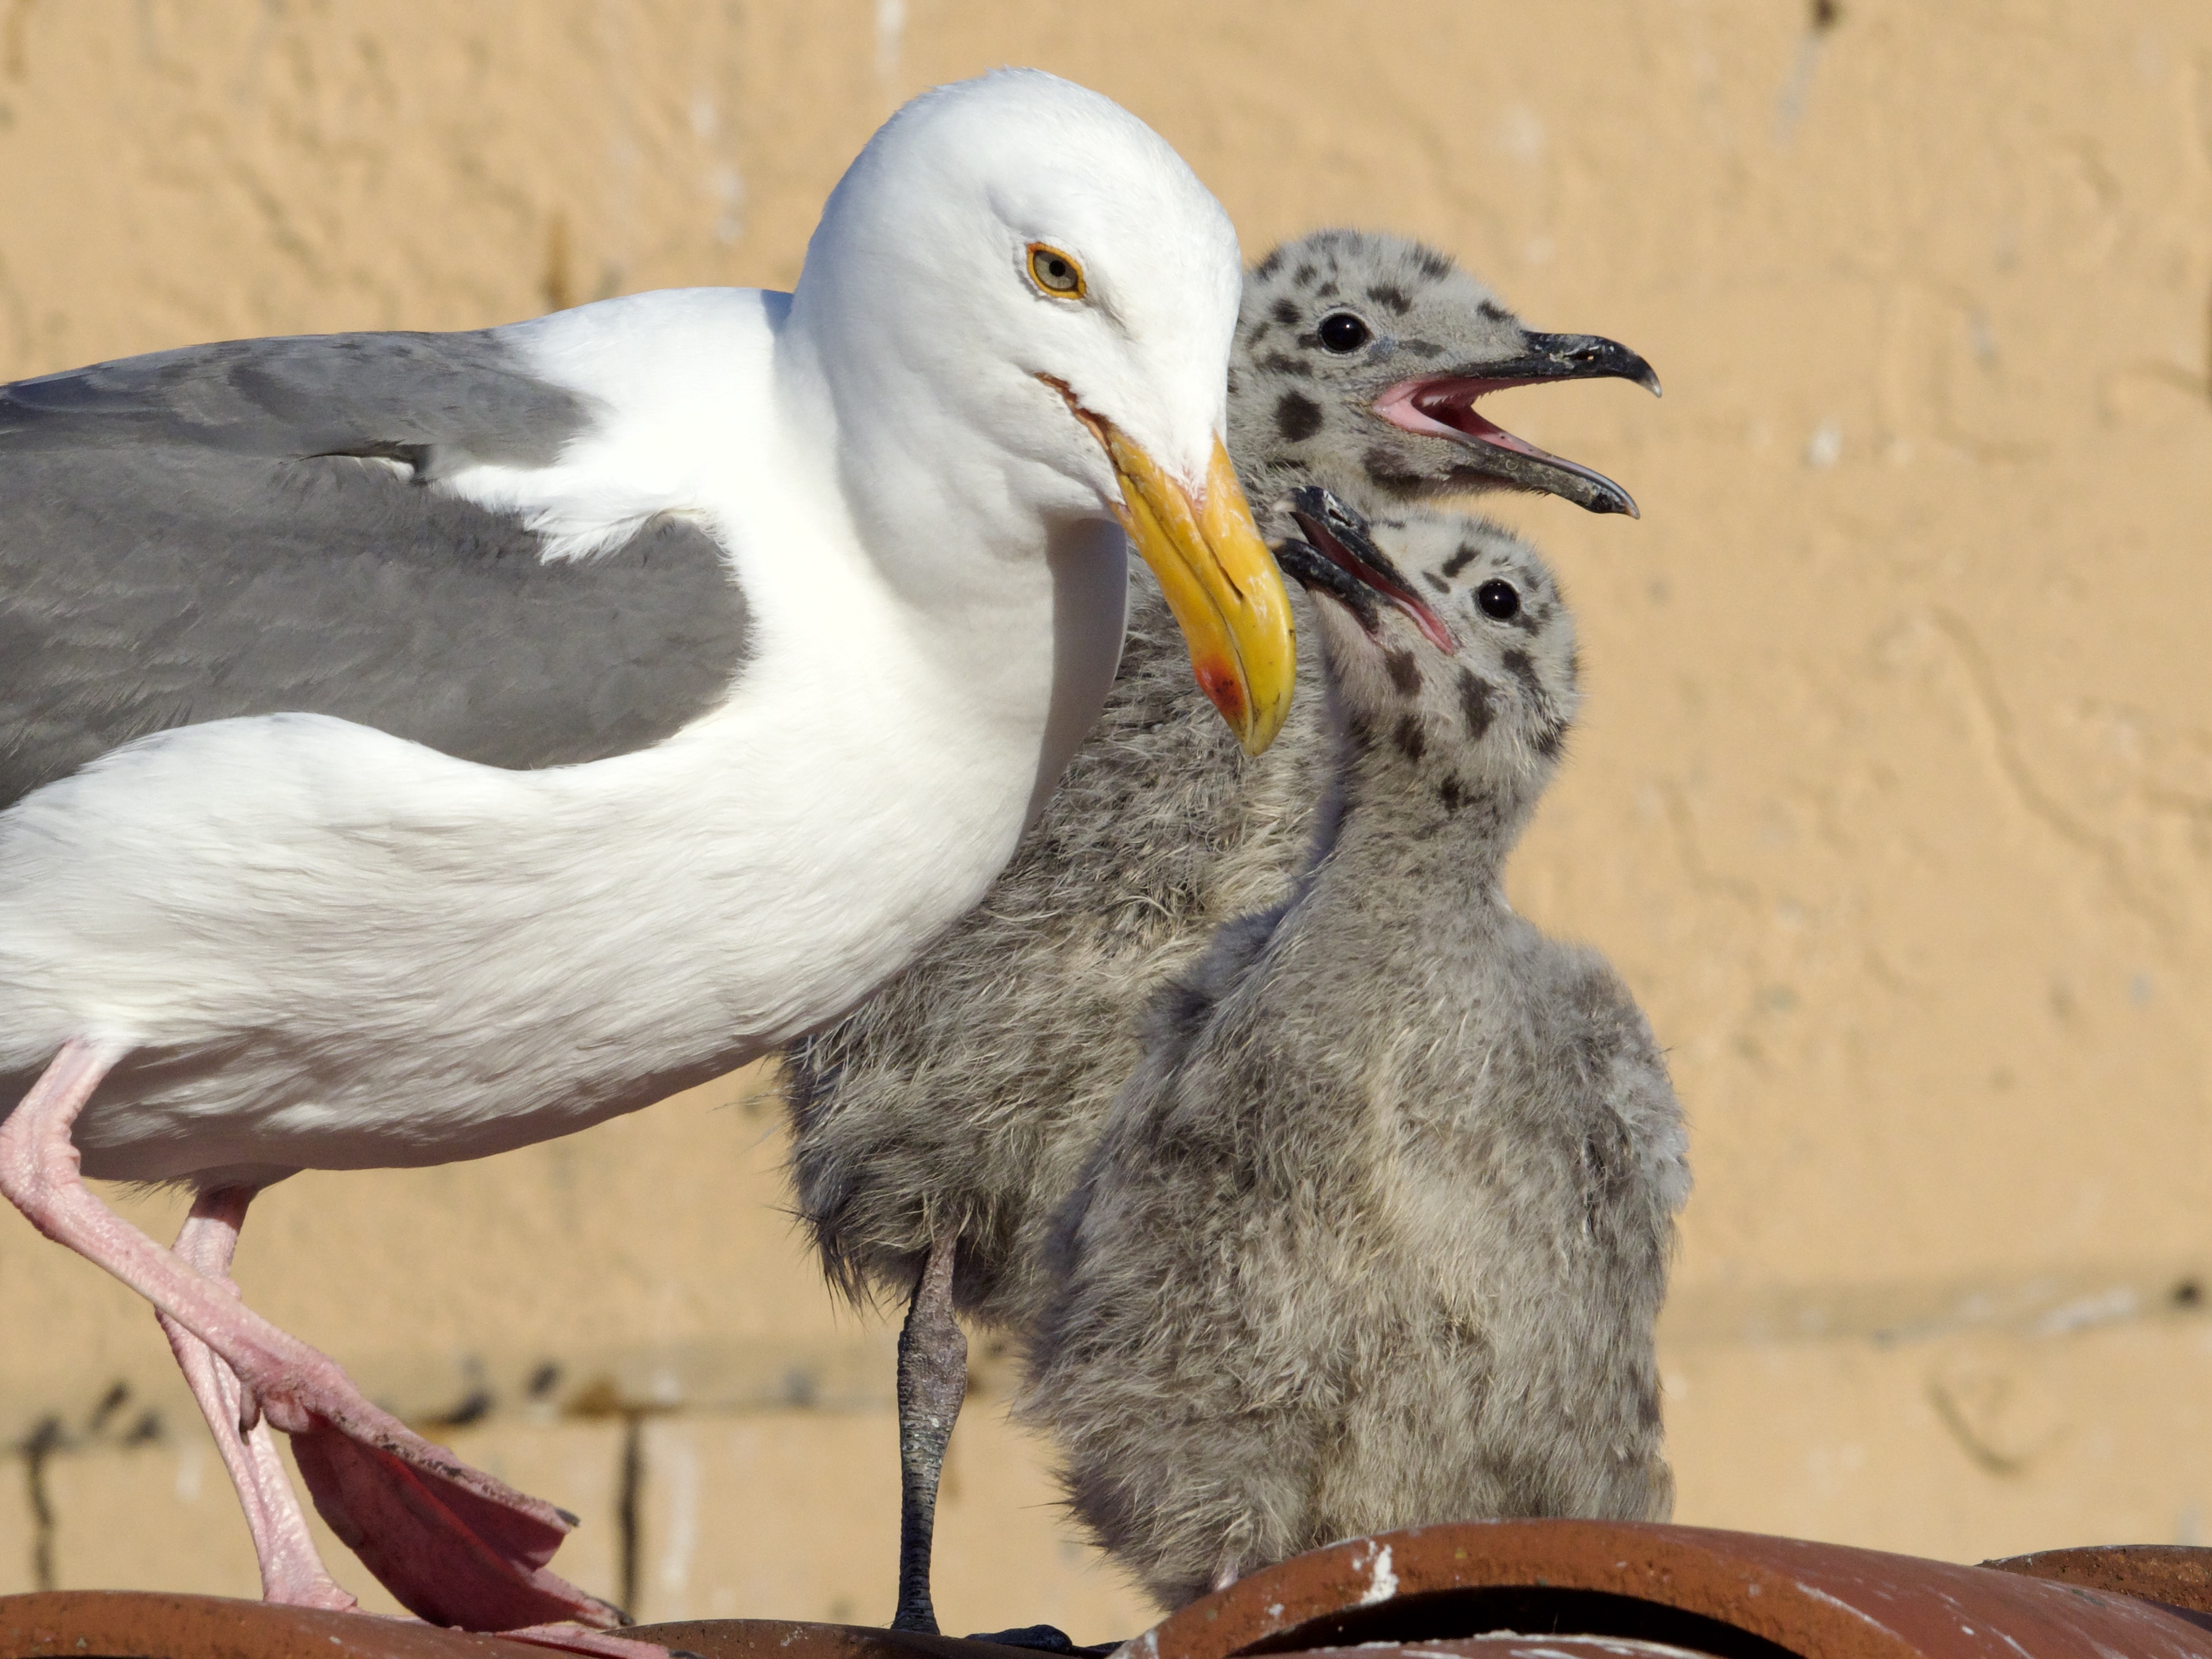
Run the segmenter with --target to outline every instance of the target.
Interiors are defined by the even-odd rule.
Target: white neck
[[[842,501],[850,530],[839,542],[865,549],[866,570],[893,607],[884,620],[923,648],[905,696],[919,697],[926,684],[941,720],[960,722],[995,749],[1029,756],[1025,822],[1033,819],[1102,708],[1120,657],[1127,592],[1126,540],[1101,506],[1054,468],[1010,453],[962,409],[940,398],[898,352],[856,353],[848,338],[826,360],[813,337],[819,315],[799,296],[777,337],[775,385],[787,431],[836,434],[810,453],[837,457],[836,477],[820,481]]]

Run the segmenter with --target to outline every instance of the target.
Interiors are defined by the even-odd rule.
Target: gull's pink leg
[[[120,1048],[78,1038],[65,1044],[25,1099],[0,1125],[0,1190],[41,1232],[111,1272],[213,1351],[241,1384],[241,1416],[250,1398],[273,1426],[294,1436],[295,1458],[325,1518],[406,1607],[433,1622],[486,1632],[576,1622],[602,1630],[623,1621],[619,1611],[568,1584],[544,1566],[574,1519],[467,1466],[367,1401],[336,1363],[246,1308],[240,1297],[116,1217],[83,1185],[70,1128],[100,1079],[123,1054]]]
[[[321,1561],[265,1420],[255,1420],[250,1431],[243,1427],[250,1413],[259,1416],[229,1368],[197,1335],[159,1309],[155,1315],[201,1408],[238,1492],[253,1541],[267,1601],[348,1612],[358,1607],[355,1598],[332,1580]],[[200,1194],[173,1246],[176,1255],[234,1297],[240,1294],[228,1273],[240,1224],[255,1189],[233,1187]]]

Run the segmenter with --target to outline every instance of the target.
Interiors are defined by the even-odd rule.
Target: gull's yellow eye
[[[1028,248],[1028,269],[1031,278],[1042,291],[1056,298],[1081,299],[1087,291],[1081,267],[1073,258],[1045,244],[1030,244]]]

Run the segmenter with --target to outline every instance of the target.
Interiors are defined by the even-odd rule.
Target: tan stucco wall
[[[473,325],[652,285],[790,281],[821,197],[877,119],[910,91],[1002,61],[1041,64],[1105,89],[1159,127],[1223,196],[1251,250],[1325,221],[1417,232],[1483,270],[1540,326],[1608,332],[1651,356],[1667,400],[1612,385],[1500,398],[1509,426],[1621,477],[1644,505],[1641,524],[1524,501],[1498,508],[1552,550],[1581,608],[1590,694],[1580,741],[1513,875],[1526,909],[1611,951],[1648,1006],[1692,1117],[1698,1181],[1663,1346],[1680,1518],[1967,1557],[2094,1540],[2208,1540],[2212,1504],[2212,12],[2199,0],[1846,1],[1825,32],[1788,0],[1006,4],[921,0],[6,2],[0,5],[0,373],[13,376],[200,338],[284,331]],[[262,1201],[240,1258],[248,1293],[417,1418],[482,1413],[452,1435],[465,1452],[586,1515],[569,1570],[646,1614],[887,1615],[893,1530],[888,1327],[830,1307],[781,1214],[774,1111],[732,1083],[568,1141],[446,1171],[301,1176]],[[44,1583],[252,1589],[242,1528],[151,1322],[132,1296],[0,1215],[0,1437],[22,1448],[0,1493],[0,1591]],[[1141,1623],[1139,1604],[1056,1532],[1037,1454],[1003,1425],[1004,1363],[979,1356],[979,1396],[954,1445],[940,1604],[955,1630],[1051,1617],[1093,1638]]]

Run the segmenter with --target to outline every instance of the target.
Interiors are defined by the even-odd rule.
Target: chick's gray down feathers
[[[1499,868],[1552,772],[1577,699],[1573,625],[1547,571],[1527,544],[1477,522],[1419,513],[1378,523],[1375,539],[1436,605],[1462,643],[1451,657],[1385,606],[1376,639],[1328,597],[1316,601],[1336,700],[1339,758],[1304,866],[1285,903],[1228,925],[1148,1010],[1144,1057],[1110,1114],[1047,1253],[1056,1285],[1034,1330],[1024,1412],[1059,1440],[1073,1510],[1095,1538],[1168,1607],[1249,1570],[1345,1537],[1418,1523],[1518,1515],[1664,1518],[1672,1482],[1662,1456],[1653,1332],[1686,1176],[1680,1115],[1653,1037],[1625,988],[1597,954],[1547,939],[1504,902]],[[1503,580],[1519,598],[1510,620],[1486,612],[1476,595]]]
[[[1247,759],[1194,686],[1180,636],[1151,574],[1133,560],[1127,635],[1118,678],[1100,721],[986,900],[915,963],[844,1020],[793,1046],[785,1060],[797,1206],[832,1281],[854,1297],[904,1297],[917,1281],[933,1235],[957,1239],[954,1298],[964,1312],[991,1325],[1018,1325],[1039,1309],[1043,1240],[1117,1090],[1139,1057],[1139,1015],[1152,992],[1194,958],[1216,926],[1281,898],[1301,856],[1331,764],[1315,668],[1304,659],[1287,723],[1265,755]],[[1382,390],[1410,376],[1522,356],[1535,338],[1488,289],[1437,252],[1392,235],[1327,230],[1284,246],[1249,273],[1230,372],[1229,443],[1249,498],[1262,508],[1296,484],[1323,483],[1364,511],[1468,485],[1467,446],[1389,427],[1370,408]],[[1370,338],[1349,355],[1329,350],[1317,334],[1322,319],[1347,310],[1366,320]],[[1311,638],[1312,606],[1292,587],[1297,629]]]

